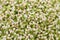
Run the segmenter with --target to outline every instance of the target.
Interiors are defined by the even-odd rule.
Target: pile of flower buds
[[[60,40],[60,1],[58,0],[0,0],[0,40]]]

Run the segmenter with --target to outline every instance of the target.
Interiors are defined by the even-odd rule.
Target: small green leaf
[[[7,18],[9,18],[10,14],[7,14]]]
[[[16,22],[17,21],[17,17],[15,16],[13,20]]]
[[[15,9],[14,14],[18,14],[18,10],[17,12]]]
[[[58,20],[57,23],[58,24],[60,25],[60,20]]]

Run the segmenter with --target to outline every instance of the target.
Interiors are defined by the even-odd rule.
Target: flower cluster
[[[0,40],[60,40],[60,1],[58,0],[0,0]]]

